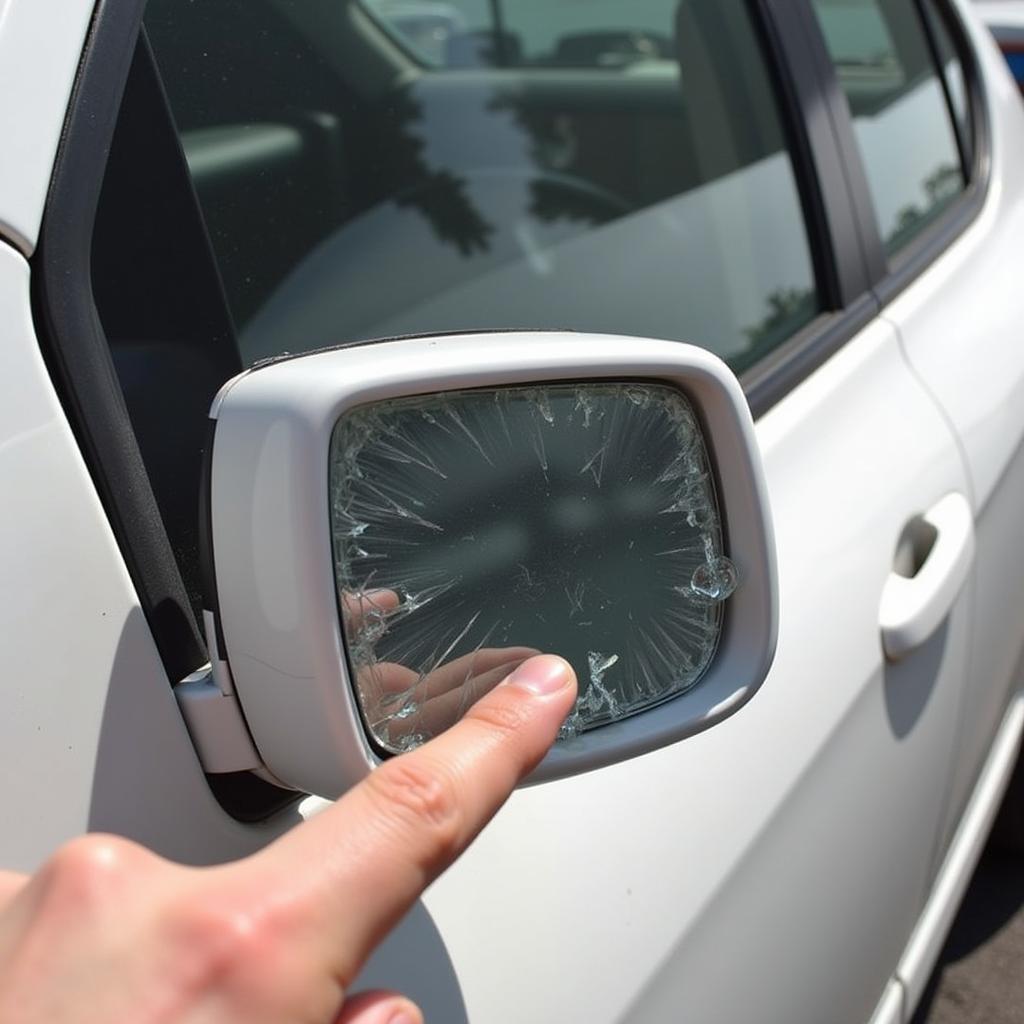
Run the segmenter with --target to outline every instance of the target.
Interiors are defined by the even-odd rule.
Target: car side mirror
[[[512,332],[403,339],[335,349],[262,363],[226,383],[214,402],[206,495],[207,631],[217,686],[178,687],[183,709],[204,760],[237,769],[250,757],[276,782],[329,797],[345,791],[383,759],[419,744],[454,722],[471,703],[537,649],[561,654],[575,666],[580,696],[559,740],[529,781],[567,776],[640,754],[705,729],[736,711],[759,688],[772,662],[778,629],[774,543],[760,459],[748,406],[734,376],[720,360],[701,349],[673,342],[562,333]],[[220,743],[237,745],[235,762],[208,753]]]

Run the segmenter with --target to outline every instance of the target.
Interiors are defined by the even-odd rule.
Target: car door
[[[920,22],[910,20],[900,4],[860,3],[866,42],[904,72],[909,88],[890,87],[874,111],[859,109],[850,74],[844,77],[853,117],[854,155],[866,172],[867,233],[880,255],[876,292],[885,304],[883,315],[898,333],[910,365],[941,406],[957,434],[968,464],[977,546],[974,581],[976,603],[969,676],[964,695],[955,766],[939,852],[959,820],[1020,677],[1021,642],[1019,612],[1024,596],[1024,575],[1016,553],[1020,503],[1024,493],[1024,365],[1015,292],[1019,254],[1016,240],[1024,215],[1018,169],[1024,154],[1024,111],[993,41],[967,5],[924,4],[935,50],[928,54]],[[816,2],[835,57],[841,24],[828,20],[841,5]]]
[[[898,281],[892,282],[894,296],[886,315],[899,331],[910,362],[942,406],[957,431],[969,466],[976,521],[976,612],[969,681],[962,714],[957,768],[952,783],[947,831],[954,827],[1013,694],[1021,687],[1022,642],[1018,610],[1024,605],[1024,568],[1018,555],[1020,510],[1024,495],[1024,355],[1021,351],[1014,268],[1021,262],[1016,241],[1024,222],[1024,204],[1019,171],[1024,155],[1024,107],[985,28],[972,17],[965,19],[972,44],[962,58],[948,46],[947,66],[956,74],[955,60],[968,61],[972,52],[980,68],[967,74],[987,85],[976,99],[976,145],[987,147],[969,159],[991,161],[987,178],[977,174],[976,221],[958,246],[929,273],[900,290]],[[958,305],[956,314],[947,319],[938,317],[938,298],[951,286],[978,299]]]
[[[819,101],[796,57],[792,25],[740,3],[602,4],[598,14],[569,3],[524,5],[501,26],[467,3],[446,46],[422,53],[377,9],[350,3],[181,4],[157,0],[146,13],[150,43],[135,47],[130,3],[98,21],[55,184],[40,261],[42,324],[61,386],[81,400],[68,406],[85,441],[120,426],[119,445],[84,444],[126,554],[148,544],[155,556],[129,562],[172,682],[188,672],[187,617],[197,565],[187,513],[206,400],[230,367],[273,352],[408,330],[563,326],[699,342],[748,373],[774,513],[782,594],[777,662],[757,699],[719,728],[643,757],[517,793],[466,858],[437,884],[375,959],[364,980],[400,985],[439,1020],[866,1020],[880,997],[926,896],[966,667],[971,592],[952,588],[933,628],[887,661],[881,614],[886,590],[913,585],[932,549],[899,543],[916,518],[970,486],[953,431],[905,360],[892,324],[873,317],[844,184],[822,173],[838,165],[834,137],[809,115]],[[221,210],[195,165],[199,131],[206,168],[218,139],[236,174],[262,177],[262,160],[281,157],[287,133],[270,131],[284,108],[331,113],[344,158],[333,203],[316,230],[295,241],[288,209],[313,200],[298,170],[249,211]],[[210,827],[210,805],[189,802],[172,764],[163,783],[182,798],[133,799],[127,762],[119,808],[96,796],[106,828],[159,838],[173,806],[176,848],[194,839],[197,860],[234,855],[248,826]],[[252,845],[288,822],[274,804],[290,797],[235,778],[211,783],[233,815],[270,819]],[[121,86],[110,83],[112,66],[128,79],[108,157],[86,97],[112,120]],[[284,223],[302,257],[283,269],[264,257]],[[133,722],[141,737],[168,724],[163,704]],[[136,461],[120,468],[133,487],[110,485],[110,467],[129,453]],[[104,364],[106,375],[76,373],[86,352]],[[91,187],[97,216],[75,219]],[[938,530],[933,543],[970,543]],[[128,700],[111,679],[111,701]]]

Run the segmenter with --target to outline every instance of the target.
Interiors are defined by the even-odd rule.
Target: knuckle
[[[216,968],[243,959],[247,960],[261,947],[267,947],[266,933],[248,913],[223,903],[193,900],[179,908],[174,925],[175,937],[181,945],[195,952],[199,960]]]
[[[456,847],[462,832],[462,810],[456,783],[452,775],[440,766],[427,763],[422,759],[400,758],[386,764],[368,777],[369,790],[385,819],[403,831],[411,829],[420,832],[427,832],[433,844],[444,855]]]
[[[62,846],[43,867],[39,875],[39,883],[50,902],[75,913],[96,912],[112,897],[138,878],[148,861],[155,860],[147,851],[133,843],[115,836],[101,835],[88,835],[73,840]]]
[[[178,908],[170,927],[175,957],[180,973],[176,986],[182,991],[230,993],[237,998],[251,998],[264,991],[266,979],[282,980],[281,964],[288,945],[286,931],[272,914],[253,913],[228,901],[195,898]]]

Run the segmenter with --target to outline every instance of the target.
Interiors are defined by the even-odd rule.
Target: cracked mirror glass
[[[356,408],[340,420],[333,434],[330,461],[334,561],[349,667],[366,729],[378,747],[393,753],[413,748],[452,725],[471,704],[537,651],[558,653],[573,664],[581,685],[577,704],[563,728],[562,740],[650,708],[695,686],[714,654],[722,625],[723,605],[738,584],[735,569],[723,551],[722,530],[703,438],[691,406],[681,393],[667,386],[635,382],[473,390],[394,400]]]

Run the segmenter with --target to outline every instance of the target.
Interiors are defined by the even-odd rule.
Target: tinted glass
[[[391,401],[356,409],[339,422],[331,447],[331,496],[336,570],[350,664],[366,725],[378,744],[392,751],[407,749],[441,731],[530,654],[556,649],[574,665],[580,684],[578,702],[563,731],[566,736],[626,717],[687,690],[699,679],[716,650],[724,602],[737,584],[735,570],[722,552],[722,530],[701,431],[686,398],[668,387],[642,384],[589,384],[474,391]]]
[[[899,250],[957,198],[965,186],[961,160],[942,81],[933,59],[928,39],[915,5],[904,0],[814,0],[814,5],[852,115],[883,239],[889,253]]]
[[[456,0],[449,2],[410,3],[406,0],[363,0],[366,8],[422,59],[435,65],[451,67],[519,65],[614,68],[626,64],[674,57],[674,46],[669,16],[672,6],[664,0],[593,0],[585,5],[573,0]]]
[[[740,369],[811,321],[819,306],[795,178],[760,43],[742,0],[486,3],[394,2],[315,4],[301,0],[150,0],[146,23],[176,119],[237,324],[244,361],[374,336],[487,328],[564,328],[685,340],[710,348]]]
[[[969,175],[974,145],[974,133],[966,75],[950,27],[950,13],[933,0],[923,0],[922,6],[941,69],[963,154],[965,175]]]

